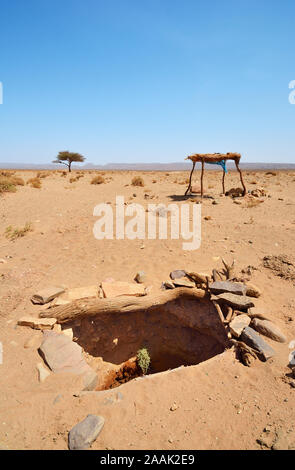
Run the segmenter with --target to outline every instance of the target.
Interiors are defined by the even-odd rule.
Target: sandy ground
[[[277,448],[295,448],[295,390],[285,380],[288,370],[289,341],[295,339],[295,300],[294,283],[280,278],[262,265],[263,256],[284,254],[293,258],[295,239],[295,173],[279,172],[268,176],[266,172],[244,173],[247,189],[265,188],[268,197],[256,207],[247,207],[244,201],[238,206],[230,197],[221,197],[221,171],[208,171],[205,175],[206,194],[214,196],[218,204],[212,205],[212,199],[204,199],[202,205],[202,243],[199,250],[183,252],[181,240],[96,240],[93,235],[93,207],[102,202],[109,202],[114,209],[116,195],[124,195],[125,201],[141,203],[146,209],[149,203],[169,204],[184,193],[187,173],[141,173],[145,187],[135,187],[130,184],[136,172],[109,172],[104,175],[106,183],[98,185],[90,185],[93,175],[88,172],[78,181],[70,183],[70,176],[62,177],[57,172],[43,179],[41,189],[19,185],[17,192],[0,196],[0,257],[8,262],[0,264],[0,340],[3,344],[3,363],[0,367],[0,447],[4,449],[67,449],[68,431],[89,413],[98,414],[105,418],[105,426],[91,449],[268,449],[277,441]],[[238,272],[250,265],[255,267],[251,279],[264,293],[255,304],[261,306],[286,335],[288,342],[284,344],[269,342],[278,354],[265,364],[257,360],[251,368],[243,366],[230,350],[196,366],[184,367],[168,372],[134,380],[116,389],[104,392],[79,395],[80,385],[75,376],[51,374],[44,383],[39,383],[36,366],[41,360],[37,348],[43,333],[16,325],[19,318],[26,314],[38,315],[40,309],[30,303],[30,297],[37,291],[48,286],[61,285],[71,288],[97,284],[107,277],[132,282],[137,271],[144,270],[147,275],[146,285],[152,286],[152,293],[160,292],[161,282],[169,278],[169,272],[175,269],[203,272],[222,267],[219,257],[236,260]],[[7,226],[23,227],[27,221],[31,223],[33,231],[12,242],[5,237]],[[232,170],[225,180],[227,189],[239,186],[238,174]],[[36,338],[36,347],[24,348],[25,342],[32,337]],[[26,181],[37,173],[17,171]],[[199,173],[195,172],[194,182],[199,185]]]

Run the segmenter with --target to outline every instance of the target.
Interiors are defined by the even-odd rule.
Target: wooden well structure
[[[194,154],[187,157],[186,160],[192,160],[193,166],[190,175],[189,184],[187,189],[185,195],[190,191],[191,187],[191,182],[194,169],[197,162],[201,162],[201,195],[203,198],[203,187],[204,165],[205,163],[214,164],[219,164],[223,162],[225,163],[230,160],[234,161],[238,172],[240,176],[240,180],[243,188],[243,197],[246,193],[246,188],[243,179],[242,173],[239,164],[241,158],[241,154],[237,153],[227,153],[225,154],[215,153],[213,154]],[[225,192],[225,175],[226,173],[223,167],[223,172],[222,183],[223,195]]]

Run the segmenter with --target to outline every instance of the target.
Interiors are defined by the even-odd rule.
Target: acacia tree
[[[60,151],[58,155],[56,160],[53,161],[53,163],[58,163],[63,164],[68,167],[69,172],[71,172],[71,167],[73,162],[83,162],[85,161],[85,157],[78,153],[75,153],[67,151]]]

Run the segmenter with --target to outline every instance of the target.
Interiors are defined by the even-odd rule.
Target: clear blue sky
[[[245,162],[295,162],[295,106],[289,103],[289,82],[295,79],[295,0],[212,0],[208,2],[194,0],[0,0],[0,80],[3,84],[3,102],[0,106],[0,161],[44,163],[51,162],[61,149],[83,153],[89,162],[100,164],[112,162],[165,162],[182,161],[188,153],[240,151]]]

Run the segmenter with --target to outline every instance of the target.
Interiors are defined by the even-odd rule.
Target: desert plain
[[[13,175],[22,179],[14,191],[0,193],[0,339],[3,351],[0,367],[0,449],[35,449],[68,450],[68,432],[89,414],[104,416],[105,423],[101,433],[91,446],[92,450],[149,449],[246,449],[295,449],[295,390],[289,364],[295,332],[295,267],[294,257],[295,235],[295,171],[243,171],[247,191],[264,189],[264,196],[235,198],[221,195],[221,171],[205,172],[205,197],[201,200],[197,194],[185,199],[181,198],[187,186],[188,172],[74,171],[70,174],[60,171],[37,172],[16,170]],[[168,280],[170,271],[181,269],[191,272],[209,273],[222,267],[222,258],[231,263],[234,259],[237,276],[244,277],[260,289],[261,295],[254,302],[280,329],[287,338],[287,342],[281,343],[266,339],[276,352],[266,363],[257,359],[249,368],[239,361],[232,347],[197,365],[179,364],[169,372],[149,374],[144,378],[132,380],[109,391],[81,393],[81,384],[77,376],[67,373],[56,374],[47,369],[49,374],[43,382],[39,380],[37,365],[43,362],[38,350],[42,340],[42,331],[18,325],[18,320],[27,315],[37,317],[47,306],[34,305],[30,299],[36,292],[51,286],[63,286],[65,290],[97,285],[106,279],[135,283],[134,278],[139,271],[145,271],[144,285],[148,288],[147,296],[161,293],[162,282]],[[138,203],[147,208],[149,204],[201,204],[201,247],[192,251],[183,251],[181,240],[95,239],[93,232],[95,218],[92,211],[97,204],[106,203],[114,207],[117,194],[123,196],[127,204]],[[267,268],[262,260],[269,256],[281,256],[288,261],[289,276],[285,276],[284,271]],[[226,189],[240,187],[237,171],[230,171],[226,178]],[[84,353],[85,359],[96,371],[102,359]],[[131,185],[134,177],[142,178],[143,186]],[[195,171],[193,185],[199,185],[200,172]],[[100,176],[100,184],[90,184],[95,176]],[[28,180],[37,178],[41,184],[27,184]],[[118,336],[112,347],[121,347]]]

